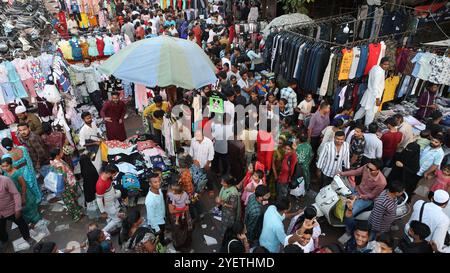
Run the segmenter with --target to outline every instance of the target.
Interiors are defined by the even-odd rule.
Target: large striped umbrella
[[[217,79],[214,72],[215,67],[209,58],[205,53],[196,43],[183,39],[165,36],[158,37],[141,40],[133,43],[124,48],[106,60],[99,68],[103,72],[108,75],[113,75],[119,79],[140,84],[151,87],[159,86],[164,87],[171,85],[187,89],[201,88],[206,85],[216,83]]]

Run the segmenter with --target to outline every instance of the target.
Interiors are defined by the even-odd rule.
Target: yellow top
[[[81,18],[81,21],[79,23],[79,27],[82,28],[89,28],[89,22],[88,17],[86,13],[82,13],[80,14]]]
[[[143,116],[146,117],[151,115],[151,116],[153,119],[152,124],[155,129],[161,130],[162,126],[162,119],[157,119],[153,118],[153,113],[158,110],[162,110],[167,113],[169,108],[169,103],[167,102],[162,102],[162,104],[160,108],[155,105],[157,104],[153,103],[143,110]]]
[[[65,59],[69,60],[73,60],[72,50],[72,46],[71,48],[69,41],[60,41],[58,44],[59,47],[62,52]]]
[[[385,87],[382,98],[382,101],[379,107],[379,111],[381,111],[382,107],[385,102],[388,102],[394,100],[395,94],[396,89],[400,81],[400,77],[398,76],[391,76],[393,77],[388,77],[385,81]]]
[[[351,66],[352,63],[353,53],[352,49],[343,49],[342,51],[343,55],[339,72],[338,79],[339,80],[348,80]]]

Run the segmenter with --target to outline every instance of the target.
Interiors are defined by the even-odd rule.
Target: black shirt
[[[404,253],[433,253],[433,251],[431,246],[427,241],[419,242],[421,243],[408,242],[404,239],[402,239],[399,244],[399,246],[400,250]]]
[[[241,11],[241,16],[240,20],[244,20],[247,21],[250,10],[250,8],[246,6],[242,8]]]
[[[431,131],[431,135],[434,136],[438,133],[441,132],[443,132],[443,127],[441,125],[433,123],[434,122],[430,121],[426,124],[426,129],[429,129]]]
[[[245,253],[245,248],[241,240],[235,239],[233,239],[231,240],[223,246],[222,245],[221,252],[224,253]]]
[[[235,97],[234,104],[237,105],[241,105],[245,107],[246,105],[246,98],[241,95],[239,95]]]

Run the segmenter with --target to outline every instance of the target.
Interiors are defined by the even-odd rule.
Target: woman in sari
[[[219,195],[216,199],[216,203],[220,206],[222,206],[222,235],[228,227],[234,224],[234,222],[240,219],[240,196],[239,192],[236,187],[236,183],[235,179],[228,175],[222,177],[221,183],[222,187],[220,191]]]
[[[14,147],[13,142],[10,138],[4,138],[1,143],[3,147],[7,150],[12,159],[12,167],[18,171],[20,176],[24,178],[27,183],[27,189],[34,195],[36,204],[40,203],[42,199],[42,194],[38,185],[36,177],[36,173],[33,166],[33,163],[27,150],[25,147],[21,146]]]
[[[313,153],[312,148],[310,144],[307,140],[307,134],[303,133],[302,133],[298,135],[299,143],[297,146],[296,151],[297,155],[298,163],[300,163],[302,168],[302,172],[304,176],[305,186],[305,190],[306,192],[309,188],[310,182],[310,165],[313,158]]]
[[[4,155],[1,161],[1,165],[4,175],[9,177],[13,181],[21,195],[22,203],[22,213],[24,220],[32,226],[42,219],[41,215],[38,209],[38,205],[32,192],[28,190],[27,183],[21,173],[13,167],[12,158],[8,155]]]
[[[64,190],[62,194],[62,198],[64,203],[68,210],[69,214],[75,222],[79,221],[82,218],[83,214],[81,206],[78,204],[77,200],[78,196],[77,191],[77,182],[72,170],[70,168],[66,162],[62,160],[63,154],[62,150],[54,149],[50,154],[50,164],[54,170],[58,173],[63,175],[64,183]]]
[[[269,189],[271,194],[271,198],[276,198],[276,183],[281,167],[285,152],[283,146],[284,148],[284,143],[286,142],[286,138],[283,134],[279,136],[279,141],[278,146],[273,155],[272,164],[271,163],[272,168],[272,172],[269,178]]]

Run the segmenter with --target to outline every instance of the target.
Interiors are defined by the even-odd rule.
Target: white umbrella
[[[270,33],[272,28],[277,28],[288,29],[302,23],[310,22],[314,21],[311,18],[304,14],[298,13],[291,13],[293,14],[288,14],[277,17],[272,20],[262,31],[264,38],[268,38],[267,37]]]
[[[435,42],[421,43],[424,45],[437,46],[450,47],[450,39],[445,39],[447,40],[435,41]]]

